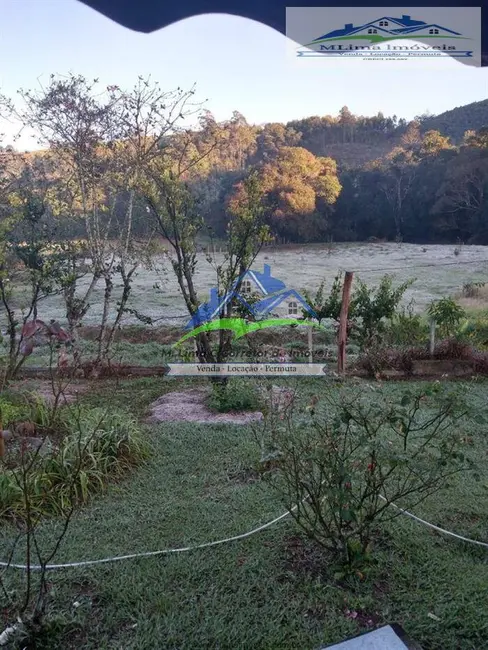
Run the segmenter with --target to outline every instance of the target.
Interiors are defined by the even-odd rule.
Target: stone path
[[[263,416],[262,412],[240,412],[218,413],[214,412],[207,407],[205,403],[209,393],[207,389],[190,389],[182,392],[167,393],[150,405],[151,416],[145,421],[152,424],[163,422],[192,422],[206,424],[234,424],[243,425],[262,420]]]

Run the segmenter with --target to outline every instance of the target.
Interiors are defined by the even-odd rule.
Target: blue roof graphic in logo
[[[285,301],[291,301],[295,302],[312,317],[316,317],[315,312],[298,292],[293,289],[287,289],[283,281],[271,275],[271,267],[265,263],[263,273],[249,269],[242,274],[235,282],[231,291],[220,297],[217,288],[212,288],[210,292],[209,301],[199,306],[198,310],[185,326],[185,330],[190,330],[219,317],[224,307],[230,300],[235,299],[241,303],[252,316],[260,319],[270,315]],[[245,281],[249,282],[251,286],[264,297],[252,305],[247,302],[245,296],[242,292],[242,288]],[[240,283],[242,293],[236,292],[235,288]]]
[[[412,19],[409,15],[402,15],[400,18],[385,16],[356,27],[353,23],[344,24],[344,28],[334,30],[324,34],[311,42],[308,46],[316,45],[324,42],[360,39],[378,43],[397,39],[418,38],[464,38],[461,33],[440,25]]]

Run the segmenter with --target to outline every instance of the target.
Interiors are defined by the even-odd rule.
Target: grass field
[[[247,539],[208,549],[50,573],[51,606],[56,610],[57,622],[43,648],[85,649],[244,650],[312,650],[383,623],[398,622],[427,650],[481,650],[488,647],[488,550],[444,537],[408,519],[397,518],[375,545],[373,573],[364,581],[336,582],[329,559],[315,550],[288,519]],[[265,482],[256,479],[254,469],[259,456],[251,431],[246,427],[169,424],[148,428],[147,435],[154,448],[150,460],[77,514],[55,560],[59,563],[195,544],[242,533],[279,515],[284,508]],[[488,481],[486,432],[473,423],[465,431],[472,439],[465,452],[480,464],[481,482],[466,474],[461,481],[417,508],[415,512],[436,524],[477,539],[488,541]],[[91,404],[126,408],[141,418],[150,402],[167,390],[181,390],[187,380],[147,379],[116,383],[98,381],[82,399]],[[485,410],[487,383],[482,381],[464,384],[472,411]],[[60,522],[45,521],[39,539],[45,549],[52,543]],[[4,558],[15,530],[4,525],[0,530],[0,557]],[[318,380],[301,381],[303,400],[320,390]],[[22,574],[12,571],[5,575],[7,590],[19,589]],[[14,555],[14,561],[24,561],[20,545]],[[394,383],[385,385],[385,391],[402,390]],[[4,623],[10,622],[4,608]]]
[[[458,293],[465,283],[488,280],[488,246],[464,246],[456,257],[453,245],[440,245],[422,246],[418,245],[385,243],[381,244],[334,244],[332,249],[325,245],[313,245],[286,247],[266,248],[258,256],[252,268],[262,271],[264,263],[270,264],[273,275],[283,280],[288,288],[315,290],[323,279],[330,285],[338,271],[351,270],[369,284],[376,284],[384,273],[391,272],[398,283],[413,278],[417,280],[404,297],[406,302],[414,298],[416,310],[423,310],[431,300],[446,295]],[[162,319],[158,325],[182,325],[188,318],[174,275],[167,262],[161,261],[160,266],[166,270],[162,277],[151,271],[140,269],[134,281],[131,307],[153,318]],[[208,300],[208,290],[216,284],[215,271],[202,253],[197,266],[196,283],[202,302]],[[54,318],[64,323],[65,317],[60,298],[53,296],[42,301],[38,316],[45,319]],[[103,288],[101,283],[90,300],[91,307],[84,321],[88,325],[95,325],[100,322],[102,307]],[[137,323],[136,318],[126,315],[125,323]],[[152,287],[159,280],[163,291],[157,291]],[[218,263],[223,259],[223,254],[216,253]]]

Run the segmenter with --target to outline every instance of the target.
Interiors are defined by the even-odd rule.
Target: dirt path
[[[232,424],[243,425],[262,420],[263,416],[261,412],[239,412],[219,413],[211,411],[205,403],[210,391],[206,389],[190,389],[186,391],[167,393],[151,404],[149,408],[151,415],[146,421],[152,424],[164,422],[191,422],[203,424]]]

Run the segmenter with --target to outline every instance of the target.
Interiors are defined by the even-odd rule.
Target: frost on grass
[[[260,271],[265,263],[270,264],[272,274],[284,281],[288,288],[315,290],[324,278],[329,288],[337,272],[341,270],[355,271],[359,277],[369,285],[375,286],[385,273],[392,273],[396,285],[413,277],[417,280],[404,296],[405,304],[414,298],[416,311],[422,311],[434,299],[460,292],[464,283],[485,281],[488,268],[487,246],[464,246],[460,255],[455,257],[453,245],[437,245],[422,246],[413,244],[379,243],[359,243],[354,244],[335,244],[330,252],[328,246],[323,244],[263,249],[256,259],[252,267]],[[152,318],[160,319],[157,325],[182,326],[189,318],[175,278],[167,260],[159,259],[158,263],[166,269],[161,295],[152,288],[159,279],[155,272],[141,268],[134,283],[130,307]],[[206,262],[204,253],[199,253],[196,278],[200,298],[205,301],[216,280],[214,267]],[[103,287],[101,282],[92,295],[91,307],[84,320],[84,325],[97,325],[100,321],[103,304]],[[63,324],[65,311],[59,296],[53,295],[43,300],[43,319],[53,318]],[[133,315],[126,315],[122,324],[139,324]],[[87,277],[80,280],[80,289],[91,280]],[[219,265],[223,260],[223,254],[216,253],[216,261]],[[115,288],[114,295],[122,290]]]

